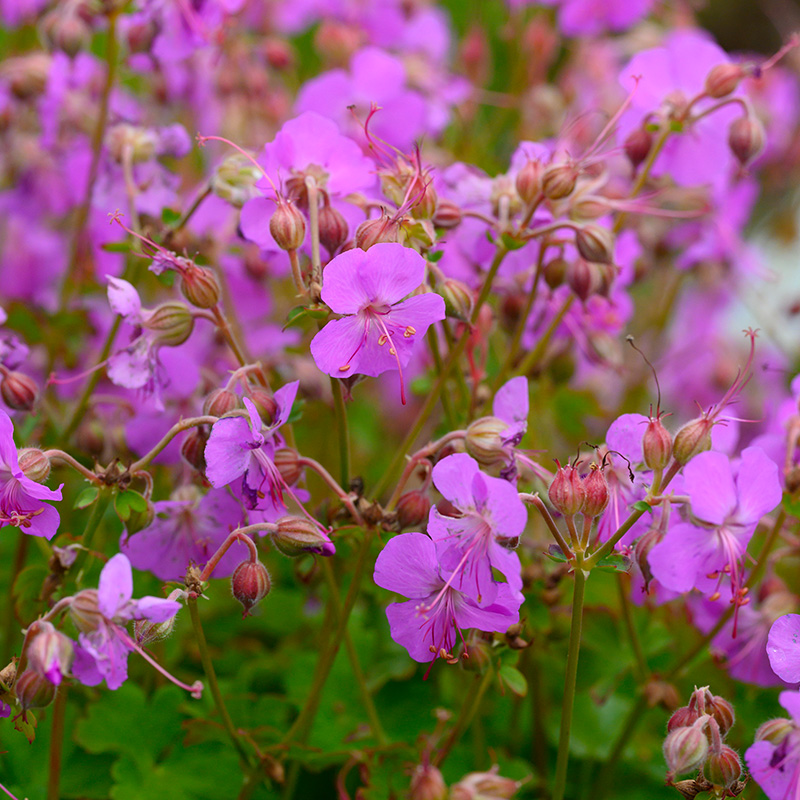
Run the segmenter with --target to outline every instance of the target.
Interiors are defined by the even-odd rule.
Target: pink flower
[[[777,676],[788,683],[800,683],[800,631],[800,614],[786,614],[775,621],[770,629],[767,644],[767,649],[770,665]]]
[[[342,319],[329,322],[311,341],[311,353],[319,369],[332,377],[343,378],[356,374],[377,376],[388,370],[399,369],[402,379],[402,368],[407,365],[415,345],[424,335],[431,324],[445,317],[444,301],[440,296],[428,293],[403,299],[423,283],[426,269],[425,260],[415,251],[400,244],[386,243],[373,246],[366,251],[356,249],[340,254],[327,265],[323,274],[322,300],[335,312],[344,315]]]
[[[773,720],[762,725],[756,735],[757,740],[745,753],[746,762],[751,774],[769,800],[794,800],[800,791],[800,694],[796,691],[783,691],[779,697],[779,702],[789,713],[791,720]]]

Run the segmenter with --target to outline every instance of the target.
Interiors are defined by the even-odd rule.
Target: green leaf
[[[528,691],[528,685],[525,677],[516,667],[505,665],[499,669],[499,675],[501,679],[516,696],[525,697]]]
[[[641,500],[633,504],[632,508],[638,511],[648,512],[652,512],[652,508],[645,500]]]
[[[181,218],[181,213],[177,210],[170,208],[166,207],[162,209],[161,217],[164,224],[168,225],[172,225],[178,222]]]
[[[426,256],[427,260],[432,263],[437,263],[442,258],[444,254],[444,250],[438,250],[440,251],[428,252]]]
[[[559,563],[564,563],[568,560],[558,544],[551,544],[545,552],[545,555],[552,560]]]
[[[297,306],[290,310],[287,315],[287,320],[282,329],[285,330],[301,322],[304,317],[309,316],[308,311],[304,306]]]
[[[598,562],[596,568],[606,571],[617,572],[627,572],[631,569],[632,562],[630,558],[620,553],[613,553]]]
[[[93,504],[99,495],[99,488],[96,486],[88,486],[77,497],[73,505],[73,509],[83,509]]]
[[[525,246],[528,242],[517,239],[507,233],[503,233],[501,236],[501,241],[506,250],[512,251],[520,249]]]
[[[36,737],[35,731],[37,723],[35,715],[29,710],[25,714],[17,717],[14,722],[15,729],[24,735],[27,739],[29,743],[33,743]]]

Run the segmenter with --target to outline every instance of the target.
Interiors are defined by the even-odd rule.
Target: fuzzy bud
[[[397,243],[401,242],[400,229],[400,223],[384,215],[379,218],[366,220],[357,227],[354,237],[354,243],[356,247],[365,250],[377,243]]]
[[[300,460],[300,456],[296,450],[287,447],[277,450],[273,458],[273,461],[285,483],[289,486],[295,485],[300,479],[302,475],[303,466]]]
[[[255,187],[260,176],[260,172],[255,167],[250,160],[239,153],[235,153],[224,160],[217,168],[213,174],[211,180],[212,191],[219,197],[235,207],[240,208],[257,193]]]
[[[0,395],[7,406],[13,410],[22,411],[32,411],[38,395],[38,387],[34,380],[25,374],[17,371],[10,371],[5,373],[0,381]]]
[[[609,495],[608,484],[601,468],[593,464],[588,475],[584,480],[583,484],[586,492],[586,496],[582,510],[583,515],[587,517],[594,517],[599,515],[607,506],[609,499]]]
[[[31,669],[26,669],[17,679],[14,686],[14,692],[22,708],[26,711],[32,708],[43,708],[48,706],[53,702],[57,690],[55,685],[44,676]]]
[[[469,773],[451,788],[450,800],[507,800],[515,794],[519,788],[519,782],[497,775],[497,767],[493,767],[491,771],[478,773]]]
[[[203,472],[206,466],[204,454],[209,435],[207,431],[202,428],[193,428],[186,436],[181,445],[180,452],[182,457],[188,465],[197,470]]]
[[[567,263],[565,274],[567,284],[576,297],[585,302],[591,296],[597,292],[601,285],[602,279],[598,265],[587,261],[582,258],[577,258]]]
[[[297,206],[290,202],[280,202],[269,222],[269,230],[279,248],[287,251],[300,249],[305,239],[306,231],[306,223],[305,218]]]
[[[723,697],[708,692],[706,696],[705,713],[709,714],[717,723],[723,738],[733,726],[735,719],[735,713],[732,704]]]
[[[578,172],[575,166],[570,164],[552,164],[545,168],[542,175],[542,192],[549,200],[557,200],[562,199],[570,195],[574,190],[577,182]]]
[[[463,217],[461,208],[451,200],[443,199],[439,199],[437,207],[432,219],[434,226],[442,229],[449,230],[458,226],[461,222]]]
[[[684,706],[675,710],[668,721],[667,726],[668,733],[676,729],[681,728],[689,727],[695,723],[699,718],[701,714],[696,707],[688,706]]]
[[[586,497],[586,491],[583,480],[575,467],[568,465],[564,467],[559,467],[553,480],[548,490],[548,496],[555,509],[564,516],[572,516],[582,510]]]
[[[716,786],[728,789],[739,779],[742,773],[742,766],[740,758],[734,749],[723,744],[718,753],[713,751],[709,755],[703,767],[703,775],[707,781]]]
[[[173,632],[177,616],[175,615],[163,622],[156,622],[146,619],[141,619],[135,620],[133,624],[134,638],[137,644],[144,646],[154,642],[163,640],[169,637]],[[167,600],[178,601],[185,600],[186,592],[183,588],[176,588],[169,593]]]
[[[536,160],[529,160],[525,164],[519,171],[516,177],[515,184],[517,192],[523,202],[527,205],[531,204],[540,194],[542,190],[542,177],[543,167],[540,161]]]
[[[440,291],[445,301],[447,314],[466,323],[470,320],[474,306],[474,297],[473,293],[465,283],[459,280],[452,278],[446,278],[440,285]]]
[[[327,201],[319,210],[319,216],[318,221],[320,242],[332,257],[345,243],[349,235],[348,223],[342,214]]]
[[[508,456],[502,436],[508,428],[508,423],[496,417],[481,417],[468,426],[464,440],[467,453],[474,458],[483,466],[489,466],[506,461]]]
[[[428,764],[419,764],[415,769],[411,781],[409,795],[409,800],[444,800],[447,796],[447,787],[440,772],[435,766]]]
[[[681,727],[673,729],[667,736],[663,745],[665,759],[670,773],[674,775],[684,774],[692,771],[702,766],[708,754],[709,744],[704,728],[707,722],[707,717],[702,717],[690,727]]]
[[[74,654],[72,641],[65,635],[56,629],[50,622],[40,621],[36,623],[38,631],[30,641],[26,650],[28,661],[29,669],[46,678],[54,685],[60,685],[63,676],[69,673]]]
[[[575,231],[575,242],[579,252],[587,261],[595,263],[609,264],[613,263],[614,247],[614,234],[606,228],[588,222]]]
[[[555,257],[547,262],[544,266],[543,271],[543,276],[546,283],[552,290],[563,284],[566,278],[569,266],[568,262],[563,257]]]
[[[82,633],[89,633],[97,630],[104,617],[99,609],[98,600],[98,591],[94,589],[85,589],[75,595],[69,607],[69,614],[76,628]]]
[[[285,555],[292,557],[297,557],[307,553],[325,556],[335,555],[335,547],[326,534],[313,522],[303,517],[287,515],[277,521],[277,531],[271,535],[271,539],[276,548]]]
[[[652,133],[642,126],[632,131],[628,136],[623,144],[624,152],[634,168],[640,166],[647,158],[653,146],[653,137]]]
[[[50,45],[54,48],[62,51],[71,57],[75,56],[82,50],[87,48],[91,35],[91,30],[83,18],[65,5],[63,9],[56,8],[43,19],[41,29]]]
[[[704,89],[706,94],[710,97],[716,99],[720,99],[729,95],[737,88],[745,73],[740,65],[729,63],[724,63],[718,65],[711,69],[706,77]]]
[[[182,273],[181,292],[193,306],[203,309],[211,309],[219,303],[221,291],[218,280],[210,269],[191,265]]]
[[[706,417],[700,417],[684,425],[675,436],[673,444],[673,455],[678,464],[682,466],[689,462],[694,456],[711,448],[711,429],[714,423]]]
[[[775,745],[780,745],[795,728],[794,724],[790,719],[784,718],[775,718],[764,723],[756,730],[755,737],[755,741],[767,741]]]
[[[34,448],[23,448],[18,451],[19,466],[25,476],[38,483],[43,483],[48,477],[50,473],[50,461],[41,450]]]
[[[144,327],[154,332],[156,340],[161,346],[173,347],[184,343],[192,333],[194,325],[194,317],[189,309],[185,304],[175,301],[170,301],[155,308],[146,318],[143,323]]]
[[[668,464],[672,454],[672,437],[661,422],[659,417],[649,419],[643,436],[642,445],[644,462],[650,470],[664,469]]]
[[[760,121],[750,114],[735,120],[730,126],[728,134],[728,143],[732,152],[743,167],[750,162],[761,152],[765,144],[765,131]]]
[[[225,388],[217,388],[210,393],[205,399],[203,406],[203,414],[206,415],[220,417],[227,413],[240,407],[239,399],[236,394]]]
[[[243,606],[243,618],[249,615],[252,608],[256,606],[269,592],[271,588],[271,579],[265,566],[259,561],[252,562],[248,560],[238,565],[233,573],[231,581],[233,595]]]
[[[397,518],[400,525],[401,529],[418,526],[427,520],[431,506],[431,502],[426,493],[418,490],[413,490],[401,495],[396,505]]]

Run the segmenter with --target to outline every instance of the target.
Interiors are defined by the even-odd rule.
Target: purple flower
[[[372,246],[368,251],[356,249],[340,254],[327,265],[323,274],[322,300],[335,312],[345,316],[326,325],[311,341],[311,353],[319,369],[332,377],[343,378],[358,373],[375,377],[388,370],[398,369],[401,375],[411,356],[415,343],[421,339],[431,324],[445,317],[444,299],[431,293],[402,299],[423,284],[426,267],[425,260],[415,251],[400,244],[385,243]]]
[[[493,603],[483,605],[468,592],[457,589],[449,581],[453,576],[438,563],[436,544],[422,533],[408,533],[395,537],[388,542],[376,560],[374,578],[376,585],[410,598],[407,602],[389,604],[387,615],[393,640],[407,649],[413,659],[420,662],[429,662],[439,657],[452,658],[452,653],[462,629],[473,628],[485,631],[503,632],[518,621],[522,595],[514,591],[506,584],[500,585]]]
[[[767,652],[771,668],[777,676],[788,683],[800,683],[800,644],[797,640],[800,636],[800,614],[786,614],[775,621],[769,631],[767,646]]]
[[[173,618],[180,608],[180,603],[147,595],[139,600],[132,600],[133,588],[131,565],[127,557],[120,552],[109,560],[101,572],[98,590],[84,590],[74,597],[70,609],[70,614],[80,632],[72,668],[72,675],[85,685],[95,686],[105,679],[108,689],[118,689],[127,678],[127,658],[129,652],[138,649],[124,627],[130,620],[146,619],[156,623],[165,622]]]
[[[725,454],[710,451],[699,454],[688,463],[683,472],[685,481],[684,492],[689,495],[694,523],[680,523],[671,527],[662,541],[654,546],[649,555],[649,562],[653,575],[667,588],[681,593],[695,588],[717,594],[722,575],[730,575],[732,596],[738,601],[743,582],[741,562],[751,537],[760,519],[780,502],[782,494],[777,467],[760,448],[752,447],[744,450],[736,473]]]
[[[648,13],[653,4],[653,0],[541,0],[543,5],[553,5],[559,7],[558,25],[562,32],[568,36],[592,36],[608,31],[623,31],[632,26]],[[521,0],[509,0],[511,5],[521,5]]]
[[[784,720],[773,720],[763,725],[756,734],[758,740],[745,752],[745,759],[752,777],[758,784],[769,800],[794,800],[800,791],[800,694],[796,691],[783,691],[779,697],[779,702],[789,713],[791,720],[786,720],[785,725],[778,727],[775,723],[784,722]],[[761,732],[770,735],[768,726],[772,727],[777,735],[762,739],[758,738]]]
[[[270,427],[263,431],[263,423],[253,403],[247,398],[243,399],[249,417],[238,416],[222,418],[213,425],[205,450],[206,476],[215,488],[221,488],[242,477],[241,495],[247,509],[271,510],[282,514],[287,511],[283,501],[283,492],[287,487],[272,459],[281,442],[277,431],[289,418],[300,381],[295,381],[276,391],[274,397],[277,407],[276,418]]]
[[[443,459],[432,469],[433,483],[441,493],[461,514],[457,517],[444,516],[435,506],[431,509],[428,525],[428,533],[434,541],[443,567],[456,575],[454,582],[461,590],[467,583],[474,588],[474,595],[479,602],[493,603],[504,586],[492,580],[492,567],[505,576],[511,589],[518,591],[522,588],[519,557],[508,547],[516,547],[527,521],[527,511],[514,485],[501,478],[493,478],[482,473],[476,461],[467,454],[454,454]]]
[[[17,450],[13,438],[13,425],[9,416],[0,408],[0,527],[11,525],[19,527],[27,534],[51,539],[57,531],[60,520],[58,512],[51,506],[42,501],[62,500],[61,489],[63,484],[54,491],[26,477],[19,466]]]

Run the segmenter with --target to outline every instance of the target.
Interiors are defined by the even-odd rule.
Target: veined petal
[[[497,391],[493,404],[493,415],[513,426],[527,426],[527,422],[529,410],[528,381],[524,376],[518,376],[508,381]]]
[[[20,474],[17,451],[13,437],[13,424],[9,416],[4,410],[0,409],[0,463],[9,469],[12,473],[16,475]]]
[[[474,508],[474,500],[471,487],[474,476],[479,472],[479,466],[476,460],[466,454],[453,454],[442,459],[433,467],[432,474],[433,483],[440,493],[459,510],[465,511]]]
[[[359,315],[346,317],[329,322],[324,327],[312,340],[310,346],[311,353],[318,368],[323,372],[333,377],[342,378],[358,373],[374,374],[361,369],[361,353],[369,334],[377,339],[377,335],[367,330],[367,321]]]
[[[711,571],[710,562],[717,550],[715,533],[689,524],[679,524],[671,527],[662,541],[655,545],[648,555],[648,560],[652,574],[664,587],[679,592],[686,592],[695,587],[699,576],[705,577],[705,573]]]
[[[781,502],[782,492],[777,466],[760,447],[748,447],[743,451],[738,475],[736,481],[739,497],[736,518],[744,524],[756,525],[763,515],[771,511]]]
[[[251,457],[252,448],[247,446],[252,442],[252,432],[249,421],[242,417],[222,418],[213,425],[205,450],[206,476],[216,489],[228,484],[240,477],[247,470]]]
[[[420,533],[405,533],[390,539],[377,558],[373,577],[376,584],[386,589],[410,598],[426,598],[440,589],[443,583],[438,573],[438,562],[434,543],[427,535]]]
[[[771,668],[777,676],[788,683],[800,683],[800,614],[786,614],[776,620],[770,628],[767,645],[767,652]],[[794,711],[800,712],[800,694]]]
[[[135,619],[147,619],[157,623],[165,622],[175,616],[181,608],[181,604],[175,601],[151,596],[145,596],[135,601],[135,611],[133,617]]]
[[[719,452],[707,451],[694,457],[684,468],[685,490],[691,499],[691,508],[696,517],[711,524],[721,525],[737,506],[737,497],[730,462],[727,456]]]
[[[118,553],[109,560],[101,572],[98,590],[98,608],[106,619],[111,620],[119,614],[131,599],[133,591],[133,585],[131,565],[127,557],[123,553]]]
[[[141,323],[141,300],[134,286],[129,282],[121,278],[109,277],[107,293],[110,306],[114,312],[121,315],[128,321],[133,324]]]
[[[274,393],[274,399],[277,405],[278,411],[276,418],[271,427],[274,429],[278,428],[285,424],[289,419],[299,386],[299,381],[295,381],[283,386]]]

